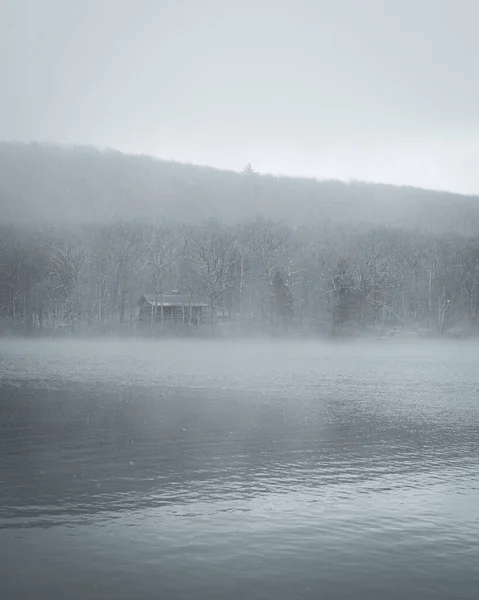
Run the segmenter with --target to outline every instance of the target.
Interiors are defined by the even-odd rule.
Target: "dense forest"
[[[240,174],[86,149],[3,144],[0,149],[2,220],[0,227],[0,331],[27,334],[140,332],[137,303],[143,293],[158,297],[176,290],[189,298],[199,298],[211,308],[209,331],[235,333],[288,333],[292,335],[346,335],[404,330],[453,335],[475,332],[479,322],[479,199],[368,184],[346,184],[261,176],[249,169]]]
[[[391,228],[342,227],[329,224],[292,227],[277,221],[257,218],[232,225],[223,225],[212,221],[198,225],[187,225],[170,222],[156,225],[125,223],[80,226],[68,229],[5,226],[1,231],[0,306],[2,327],[4,332],[51,333],[58,329],[73,332],[135,331],[140,294],[169,294],[173,290],[204,300],[221,316],[221,323],[211,323],[218,330],[260,332],[285,331],[307,334],[339,335],[407,328],[440,333],[474,330],[479,320],[479,239],[449,234],[434,235]]]

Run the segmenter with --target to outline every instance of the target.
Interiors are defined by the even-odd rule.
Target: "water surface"
[[[212,342],[2,342],[0,348],[0,595],[4,599],[224,599],[327,599],[478,598],[479,590],[479,347],[471,343],[398,343]]]

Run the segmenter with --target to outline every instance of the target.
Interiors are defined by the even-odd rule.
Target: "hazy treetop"
[[[118,220],[146,222],[174,220],[184,223],[198,223],[210,219],[232,224],[258,215],[300,226],[318,223],[325,227],[330,221],[349,226],[360,223],[426,230],[437,232],[452,231],[469,235],[479,233],[479,198],[406,187],[268,176],[245,172],[239,173],[154,159],[144,156],[134,156],[112,151],[100,151],[86,147],[66,147],[23,144],[0,143],[0,224],[13,222],[38,224],[95,222],[112,223]]]

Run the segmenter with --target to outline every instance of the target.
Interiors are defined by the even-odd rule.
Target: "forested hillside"
[[[351,184],[259,176],[253,172],[235,173],[89,149],[4,144],[0,146],[1,217],[0,232],[0,319],[3,332],[49,333],[61,328],[70,332],[98,332],[135,330],[141,294],[168,295],[174,290],[191,297],[202,298],[229,330],[248,332],[275,331],[335,335],[404,328],[440,333],[476,331],[479,321],[479,199],[443,193],[368,184]]]
[[[479,198],[441,192],[374,184],[354,183],[256,175],[252,173],[238,173],[153,159],[148,157],[127,155],[112,151],[100,151],[91,148],[2,143],[0,147],[0,218],[3,223],[15,222],[43,224],[60,223],[111,223],[118,220],[144,222],[160,219],[176,220],[185,223],[197,223],[210,218],[229,224],[258,215],[296,225],[330,221],[338,223],[365,223],[426,230],[432,232],[454,232],[468,235],[479,233]]]

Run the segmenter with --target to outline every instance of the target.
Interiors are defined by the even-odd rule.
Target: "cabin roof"
[[[143,294],[140,299],[140,303],[145,303],[154,306],[154,305],[168,307],[202,307],[206,308],[208,306],[206,303],[198,301],[198,299],[192,298],[188,295],[175,294],[165,295],[165,294],[156,296],[153,294]]]

